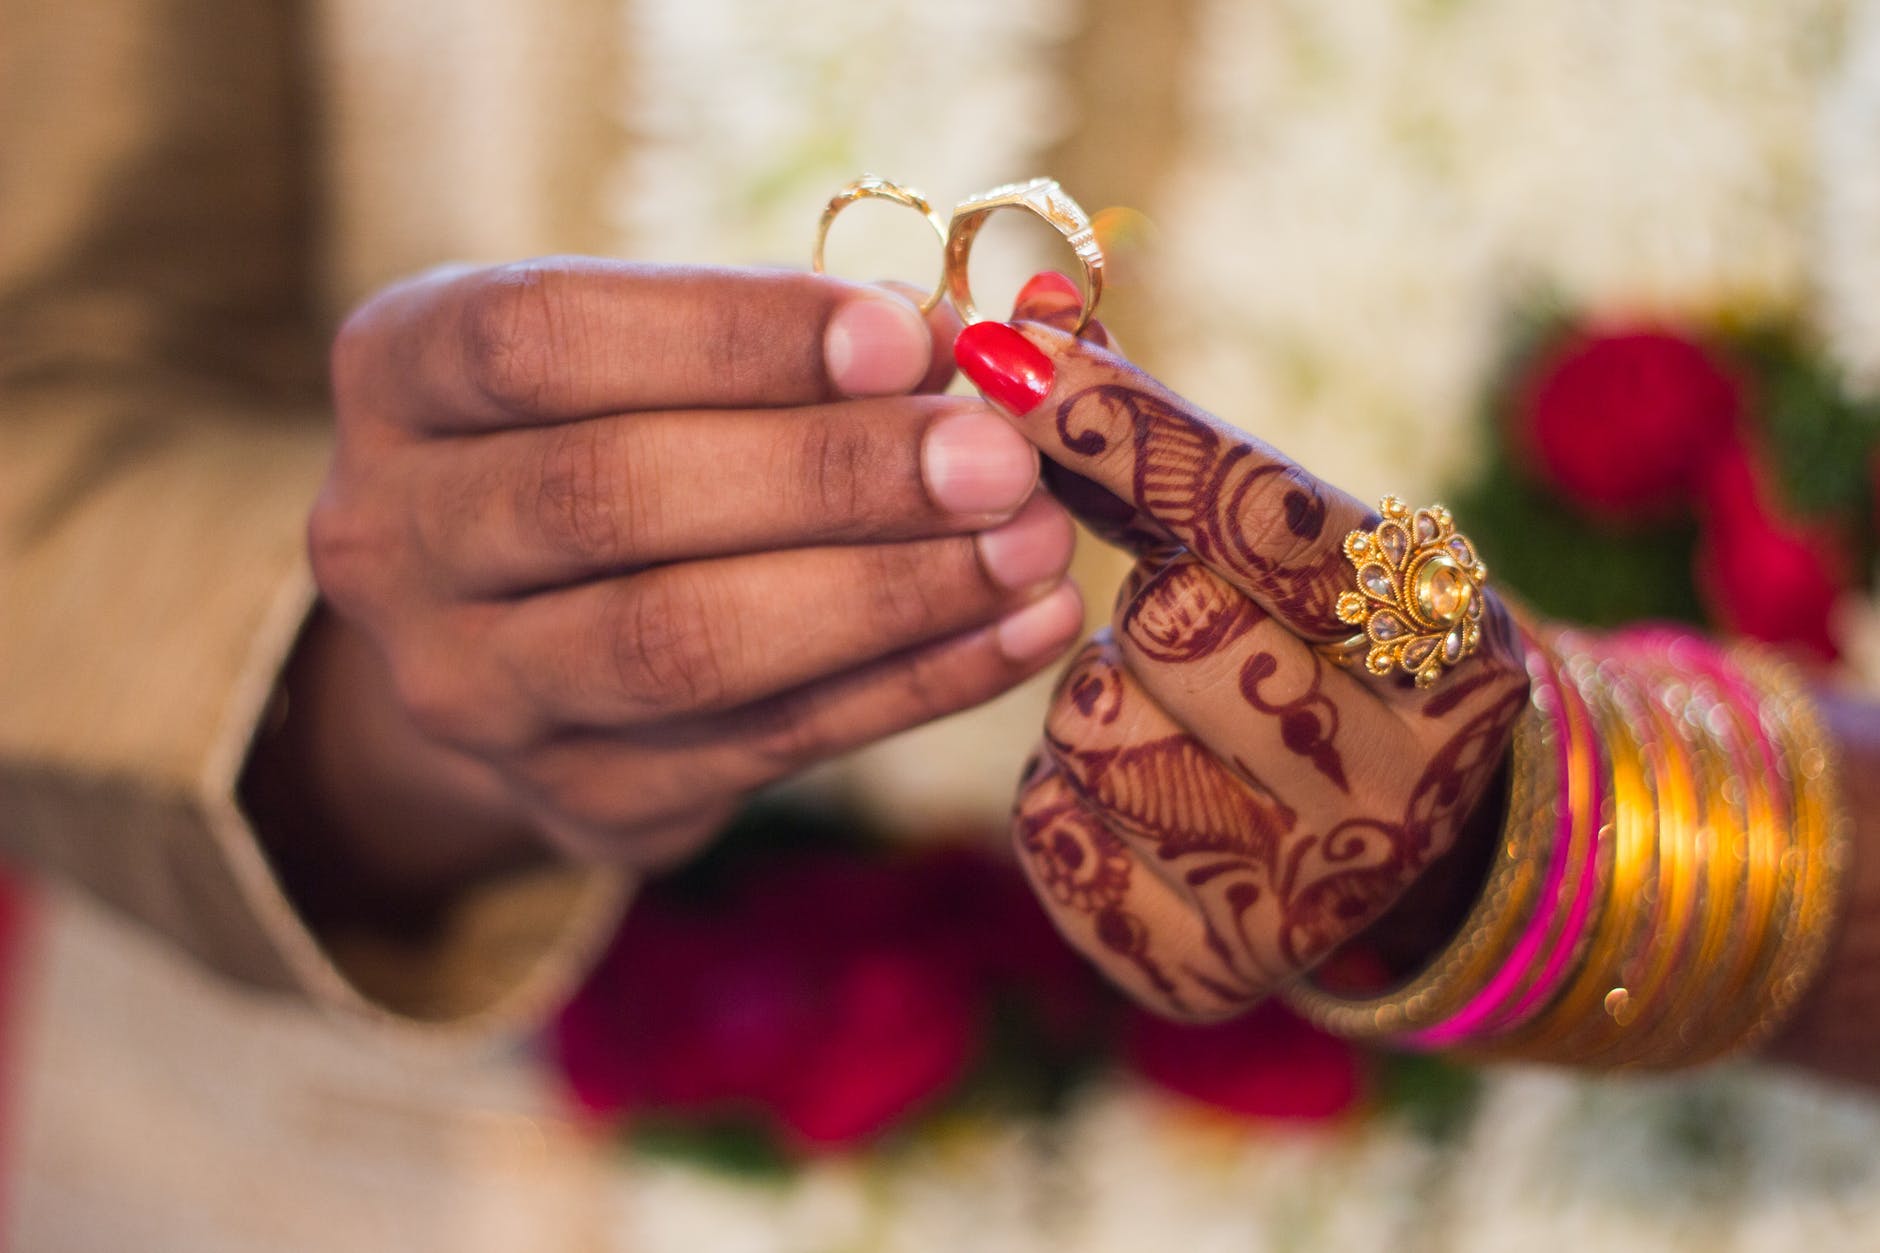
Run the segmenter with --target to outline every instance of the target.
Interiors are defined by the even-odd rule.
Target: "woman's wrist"
[[[1769,1051],[1772,1057],[1841,1078],[1880,1086],[1880,704],[1852,695],[1824,690],[1817,695],[1819,710],[1841,755],[1844,798],[1852,823],[1843,912],[1821,977]]]

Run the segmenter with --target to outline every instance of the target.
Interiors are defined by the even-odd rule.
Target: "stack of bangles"
[[[1296,1009],[1334,1033],[1412,1048],[1593,1067],[1669,1068],[1699,1064],[1758,1046],[1785,1022],[1823,964],[1841,892],[1848,837],[1833,747],[1798,671],[1754,646],[1724,645],[1675,629],[1646,628],[1605,635],[1524,631],[1532,694],[1515,730],[1503,829],[1483,890],[1456,935],[1419,973],[1378,995],[1334,994],[1309,978],[1285,994]]]

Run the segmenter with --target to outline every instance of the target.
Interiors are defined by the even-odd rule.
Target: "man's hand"
[[[977,400],[942,397],[955,322],[940,314],[929,324],[901,294],[807,275],[549,259],[488,270],[435,272],[380,293],[347,321],[332,352],[338,451],[309,527],[314,570],[339,639],[316,643],[343,678],[311,701],[320,786],[355,857],[383,866],[496,855],[503,840],[533,831],[567,854],[645,868],[694,852],[752,789],[878,738],[987,700],[1050,663],[1079,631],[1082,605],[1065,576],[1074,538],[1068,514],[1036,489],[1037,455],[1006,419]],[[436,858],[395,846],[443,840]]]

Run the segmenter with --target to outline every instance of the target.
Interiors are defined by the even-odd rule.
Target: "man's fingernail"
[[[1013,613],[997,624],[995,633],[1001,653],[1010,661],[1020,664],[1032,663],[1060,652],[1081,633],[1084,616],[1082,599],[1075,585],[1067,581],[1039,600]]]
[[[1034,587],[1067,571],[1075,545],[1075,530],[1065,509],[1041,494],[1010,521],[977,537],[981,559],[990,578],[1010,591]]]
[[[921,450],[922,472],[931,497],[941,508],[960,515],[1002,514],[1018,507],[1032,491],[1038,476],[1037,451],[1007,420],[981,407],[944,417],[930,428]]]
[[[1054,271],[1043,271],[1030,278],[1019,291],[1015,304],[1015,308],[1024,306],[1047,295],[1060,297],[1067,296],[1081,301],[1082,293],[1075,281],[1062,273]]]
[[[987,321],[965,328],[955,342],[954,353],[957,364],[982,393],[1015,414],[1022,415],[1037,407],[1051,391],[1055,372],[1049,358],[1020,333],[1007,324]]]
[[[911,303],[885,294],[851,297],[832,316],[825,331],[824,350],[828,377],[837,390],[848,396],[896,395],[910,391],[925,377],[931,365],[932,339],[925,321]]]

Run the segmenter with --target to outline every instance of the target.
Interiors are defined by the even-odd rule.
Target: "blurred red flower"
[[[882,857],[818,853],[763,862],[722,899],[705,904],[679,901],[655,884],[633,908],[594,974],[557,1019],[551,1043],[570,1090],[582,1107],[601,1119],[646,1112],[682,1115],[740,1114],[766,1121],[804,1152],[839,1149],[869,1141],[955,1087],[982,1053],[992,998],[1003,994],[1031,1008],[1049,1033],[1068,1039],[1089,1027],[1097,1002],[1093,975],[1057,935],[1027,890],[1016,867],[979,848],[938,847]]]
[[[1699,485],[1699,512],[1703,537],[1697,560],[1697,583],[1714,618],[1728,630],[1761,641],[1800,647],[1822,660],[1834,660],[1840,653],[1831,628],[1834,610],[1846,587],[1845,564],[1831,531],[1785,518],[1771,503],[1761,474],[1749,450],[1734,440],[1707,465]]]
[[[911,869],[920,882],[927,904],[915,913],[927,930],[920,940],[951,947],[966,966],[973,983],[1029,1014],[1047,1046],[1075,1047],[1097,1027],[1108,993],[1099,975],[1059,934],[1016,864],[963,832],[960,839],[940,842],[919,853]]]
[[[1731,440],[1742,404],[1738,386],[1729,372],[1698,343],[1663,329],[1639,328],[1574,334],[1545,357],[1525,386],[1525,439],[1542,475],[1558,490],[1590,511],[1621,519],[1663,516],[1684,503],[1708,455]]]
[[[1363,1057],[1352,1044],[1317,1029],[1271,999],[1240,1018],[1217,1024],[1197,1025],[1172,1022],[1141,1011],[1132,1012],[1124,1040],[1125,1059],[1141,1075],[1169,1091],[1237,1115],[1253,1118],[1304,1121],[1332,1119],[1358,1106],[1366,1089]]]
[[[814,855],[753,874],[729,899],[707,907],[665,898],[656,886],[633,907],[598,968],[556,1021],[551,1043],[570,1090],[583,1108],[602,1118],[642,1112],[678,1114],[734,1113],[766,1120],[805,1150],[841,1148],[873,1137],[957,1083],[979,1050],[982,1013],[967,965],[950,945],[926,943],[909,924],[923,904],[914,867],[861,858]]]

